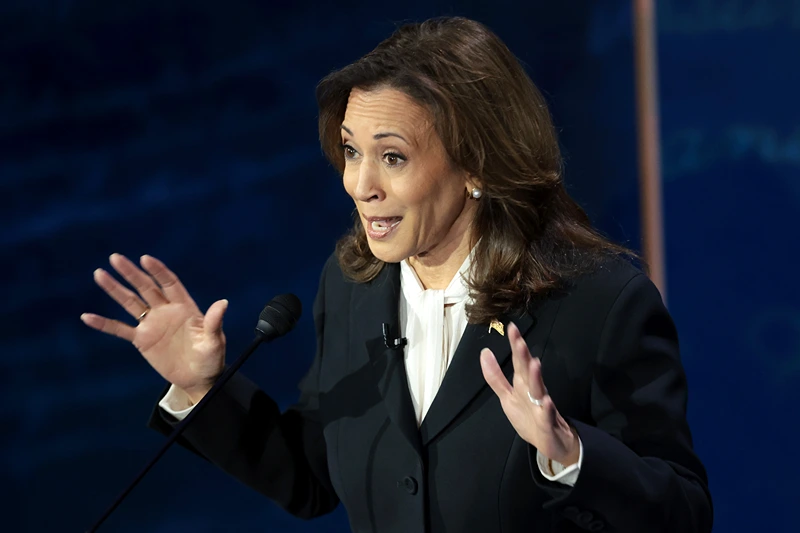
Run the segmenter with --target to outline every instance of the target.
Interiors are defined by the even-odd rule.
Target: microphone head
[[[298,297],[293,294],[288,293],[279,295],[272,299],[261,312],[256,330],[257,335],[265,337],[265,340],[271,340],[284,335],[293,329],[300,317],[302,312],[302,305]]]

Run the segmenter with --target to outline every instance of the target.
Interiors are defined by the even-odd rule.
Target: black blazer
[[[630,533],[709,532],[712,524],[712,506],[704,468],[694,453],[685,415],[687,391],[674,325],[653,283],[643,274],[623,260],[614,260],[529,309],[497,318],[517,323],[532,352],[542,360],[544,381],[561,414],[576,428],[584,446],[583,466],[574,488],[544,479],[535,462],[536,450],[516,434],[482,375],[478,354],[483,347],[492,348],[508,378],[513,373],[508,339],[484,324],[468,325],[439,391],[421,426],[417,428],[405,373],[402,349],[387,349],[382,338],[382,322],[397,326],[400,283],[399,264],[388,264],[371,283],[359,284],[346,280],[333,257],[324,268],[313,310],[319,349],[302,386],[299,403],[282,414],[273,400],[242,376],[236,375],[187,429],[182,443],[299,517],[311,518],[332,511],[340,501],[345,505],[353,532],[540,532],[613,531]],[[174,419],[156,407],[150,425],[164,432],[171,430]]]

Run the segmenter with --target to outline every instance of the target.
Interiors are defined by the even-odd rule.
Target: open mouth
[[[367,223],[366,227],[367,233],[370,238],[377,239],[385,238],[387,236],[399,225],[402,220],[402,217],[387,217],[383,218],[377,217],[370,217],[366,219]]]

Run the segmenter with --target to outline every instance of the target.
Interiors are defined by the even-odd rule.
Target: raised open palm
[[[211,305],[204,316],[176,275],[157,259],[146,255],[141,258],[141,269],[121,254],[112,254],[110,264],[136,291],[129,290],[103,269],[97,269],[93,275],[96,283],[140,323],[135,326],[87,312],[80,317],[88,326],[131,342],[162,377],[184,391],[196,403],[211,387],[215,379],[223,370],[225,357],[225,338],[222,328],[222,320],[228,304],[227,300],[220,300]]]

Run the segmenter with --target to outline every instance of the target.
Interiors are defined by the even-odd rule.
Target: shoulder
[[[345,289],[351,289],[355,282],[347,277],[344,273],[339,263],[336,253],[332,252],[328,257],[323,267],[319,284],[329,290],[333,289],[339,291]]]
[[[565,282],[563,292],[575,297],[597,300],[614,300],[619,293],[629,284],[638,278],[648,279],[646,274],[624,257],[612,256],[597,260],[594,266],[588,271]]]
[[[340,265],[336,252],[333,252],[328,258],[322,270],[320,281],[320,285],[325,287],[327,290],[344,291],[351,292],[355,290],[368,290],[372,288],[380,289],[385,284],[391,284],[399,279],[400,267],[399,263],[384,263],[374,278],[368,281],[357,281],[344,272]]]
[[[318,293],[326,302],[341,301],[343,296],[347,295],[352,289],[354,282],[346,277],[341,268],[334,251],[327,259],[321,271]]]
[[[327,258],[322,269],[321,280],[321,284],[335,283],[341,280],[344,276],[337,259],[335,252],[333,252]]]
[[[564,287],[556,296],[561,302],[559,315],[568,317],[572,320],[586,324],[591,323],[602,325],[610,315],[618,313],[628,306],[630,302],[651,306],[663,306],[661,295],[656,287],[645,273],[622,257],[609,257],[599,261],[592,270],[567,282]]]
[[[373,280],[366,282],[360,282],[352,279],[343,271],[338,260],[335,251],[327,259],[322,269],[318,291],[318,299],[322,298],[328,307],[334,305],[338,308],[344,309],[344,304],[351,301],[355,294],[360,295],[372,288],[379,288],[385,283],[390,282],[393,277],[399,279],[399,265],[387,264]]]
[[[575,375],[589,375],[589,369],[600,360],[605,363],[631,360],[643,354],[642,345],[644,337],[659,337],[658,345],[669,348],[670,353],[677,353],[677,332],[658,290],[646,274],[623,258],[614,258],[597,265],[595,269],[572,280],[553,300],[557,304],[550,332],[550,343],[564,353],[570,354],[564,361],[573,367],[569,371]]]

